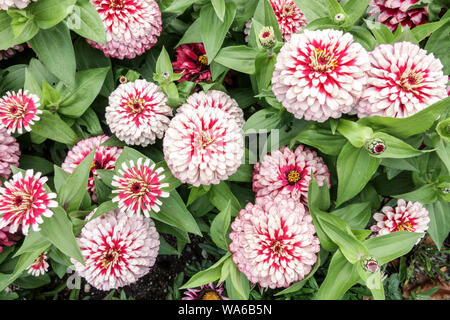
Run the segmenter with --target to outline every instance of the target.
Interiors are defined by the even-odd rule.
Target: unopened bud
[[[365,146],[365,149],[371,154],[375,155],[379,155],[385,151],[386,147],[385,141],[379,138],[373,138],[368,140],[367,140],[364,146]]]
[[[259,40],[262,46],[266,49],[271,49],[275,46],[276,42],[276,37],[274,32],[273,27],[269,26],[270,27],[263,27],[260,33],[259,34]]]
[[[125,76],[121,76],[119,79],[119,82],[122,84],[126,83],[128,80]]]
[[[379,269],[379,265],[377,259],[372,256],[367,256],[363,258],[361,262],[365,270],[370,273],[374,273],[378,271]]]
[[[339,14],[336,14],[334,18],[334,22],[338,24],[341,24],[345,22],[346,18],[345,14],[341,13],[337,13]]]

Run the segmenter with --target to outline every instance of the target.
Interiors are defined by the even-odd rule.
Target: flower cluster
[[[72,258],[71,260],[77,272],[89,283],[97,289],[106,291],[119,288],[135,282],[150,271],[156,260],[160,244],[159,235],[152,220],[140,215],[127,216],[118,210],[114,210],[90,221],[84,226],[77,240],[84,259],[84,264]]]
[[[106,56],[121,59],[125,58],[130,59],[142,54],[154,46],[162,30],[162,23],[161,14],[156,0],[89,0],[94,5],[102,20],[106,31],[106,44],[97,43],[91,40],[87,40],[92,46],[103,51]]]

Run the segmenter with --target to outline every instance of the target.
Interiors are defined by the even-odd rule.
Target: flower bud
[[[119,82],[122,84],[126,83],[128,80],[125,76],[121,76],[119,79]]]
[[[259,34],[259,40],[262,46],[266,49],[271,49],[275,46],[276,42],[276,37],[274,32],[273,27],[269,26],[270,27],[263,27],[260,33]]]
[[[374,273],[378,271],[379,270],[379,266],[378,262],[376,258],[372,256],[367,256],[363,258],[361,262],[365,270],[370,273]]]
[[[339,14],[336,14],[334,18],[334,22],[338,24],[339,25],[344,23],[346,19],[346,15],[342,13],[337,13]]]
[[[385,151],[386,147],[385,141],[379,138],[372,138],[368,140],[367,140],[364,146],[367,151],[371,154],[375,155],[379,155],[383,153]]]

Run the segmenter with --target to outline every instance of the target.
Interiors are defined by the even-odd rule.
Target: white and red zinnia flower
[[[397,28],[399,24],[403,27],[406,26],[412,28],[418,25],[423,24],[428,22],[428,12],[426,7],[412,9],[408,9],[420,0],[372,0],[369,5],[373,8],[368,12],[372,16],[378,15],[377,20],[387,26],[392,32]]]
[[[28,269],[27,269],[29,274],[36,277],[43,275],[48,271],[49,265],[47,261],[47,252],[45,252],[40,255],[36,259]]]
[[[87,188],[88,191],[94,201],[97,200],[95,185],[95,177],[101,179],[99,175],[96,172],[97,169],[108,170],[114,170],[116,161],[124,149],[112,146],[100,146],[110,137],[103,135],[94,137],[88,138],[80,141],[70,150],[61,166],[64,171],[71,174],[77,167],[94,148],[96,149],[92,165],[91,165]]]
[[[371,227],[371,230],[376,233],[377,237],[383,235],[398,231],[402,231],[417,232],[421,233],[426,231],[430,222],[429,213],[423,206],[421,203],[417,202],[406,201],[402,199],[399,199],[395,208],[388,206],[382,208],[382,213],[375,213],[373,216],[377,223]],[[417,243],[421,240],[419,239]]]
[[[362,93],[367,77],[365,73],[370,67],[369,55],[359,43],[354,42],[351,34],[335,30],[328,29],[317,31],[306,30],[300,34],[294,34],[289,41],[285,43],[278,55],[272,79],[272,89],[276,97],[289,112],[293,113],[296,118],[323,122],[330,118],[339,118],[342,113],[352,112]]]
[[[446,85],[449,78],[443,74],[443,64],[431,53],[429,54],[418,46],[409,42],[398,42],[400,43],[378,45],[370,54],[370,60],[371,66],[367,73],[368,77],[368,84],[361,97],[358,108],[358,117],[373,115],[401,118],[408,117],[422,110],[436,102],[447,97]]]
[[[296,200],[300,200],[303,204],[307,205],[308,193],[309,184],[313,177],[317,180],[319,186],[323,186],[325,179],[329,189],[330,185],[328,168],[321,157],[318,156],[316,152],[308,149],[300,144],[295,150],[291,150],[287,146],[265,155],[262,161],[255,164],[253,175],[253,189],[257,197],[266,196],[270,196],[274,197],[280,194],[290,197]]]
[[[29,132],[31,130],[30,126],[40,119],[39,115],[43,111],[37,108],[40,108],[39,97],[28,92],[27,90],[23,91],[21,88],[17,93],[13,92],[7,92],[6,95],[0,98],[0,127],[2,126],[6,128],[9,133],[17,133],[22,134],[24,129]]]
[[[105,118],[112,132],[116,135],[118,139],[123,141],[130,145],[136,145],[145,146],[155,143],[156,138],[162,138],[170,122],[169,116],[172,116],[172,108],[167,105],[167,97],[158,86],[153,83],[141,79],[134,82],[130,82],[119,85],[117,89],[113,91],[109,97],[109,104],[106,108]]]
[[[11,166],[19,167],[19,160],[20,152],[19,145],[14,137],[9,134],[5,128],[0,127],[0,176],[6,179],[10,176],[11,172]]]
[[[41,177],[41,172],[34,173],[32,169],[26,171],[25,176],[20,172],[16,173],[9,181],[5,181],[4,186],[0,188],[0,229],[6,226],[10,226],[9,233],[15,233],[21,225],[22,234],[27,235],[30,225],[34,231],[40,231],[39,225],[44,222],[41,216],[50,217],[53,215],[51,208],[56,208],[59,204],[53,200],[58,196],[54,193],[47,193],[44,188],[44,184],[49,180],[45,177]]]
[[[270,3],[273,9],[279,25],[284,41],[288,41],[291,37],[291,35],[296,33],[302,30],[308,23],[305,17],[293,0],[269,0]]]
[[[229,95],[224,92],[216,90],[210,90],[206,93],[203,91],[198,92],[193,94],[189,96],[184,104],[177,109],[177,112],[185,112],[188,108],[198,109],[199,107],[210,108],[217,108],[222,110],[226,112],[227,116],[231,118],[238,123],[238,125],[242,127],[245,122],[242,109],[239,106],[235,99],[231,98]]]
[[[105,291],[122,287],[133,283],[149,272],[156,260],[160,244],[159,235],[152,220],[141,215],[126,216],[117,209],[89,221],[83,228],[80,235],[77,239],[85,262],[84,265],[74,259],[71,259],[77,272],[89,283],[96,288]]]
[[[237,171],[244,154],[244,140],[240,125],[233,116],[220,108],[199,104],[196,108],[183,106],[183,111],[177,113],[170,123],[169,128],[166,132],[163,142],[164,157],[173,175],[182,182],[191,184],[195,186],[217,184],[224,180]]]
[[[159,212],[162,204],[160,198],[165,198],[169,197],[169,193],[161,190],[170,184],[161,182],[166,177],[162,174],[164,170],[162,167],[155,170],[155,164],[150,164],[150,160],[146,159],[143,163],[143,158],[139,158],[136,163],[131,160],[128,165],[123,161],[122,168],[118,170],[119,176],[114,174],[112,185],[118,189],[111,191],[119,194],[111,201],[117,202],[120,211],[129,215],[138,214],[142,211],[146,217],[150,217],[150,211]]]
[[[106,45],[87,40],[92,46],[103,51],[106,56],[121,59],[132,59],[148,50],[155,45],[162,29],[162,23],[161,14],[157,2],[153,0],[90,0],[96,9],[103,21],[106,31]]]
[[[293,199],[282,196],[274,197],[258,197],[255,204],[248,203],[231,225],[231,231],[229,236],[232,242],[228,247],[232,253],[232,258],[241,272],[245,274],[252,283],[258,283],[262,287],[268,287],[272,288],[287,287],[292,283],[304,279],[318,259],[316,253],[320,251],[319,239],[315,235],[315,229],[310,215],[301,203]]]

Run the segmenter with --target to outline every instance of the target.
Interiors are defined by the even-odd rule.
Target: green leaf
[[[5,50],[15,45],[21,44],[28,41],[35,36],[38,31],[39,30],[32,27],[32,26],[28,27],[26,32],[22,32],[19,37],[15,37],[11,24],[13,19],[8,15],[7,11],[0,10],[0,50]],[[34,30],[33,33],[28,32]]]
[[[234,19],[236,12],[236,5],[232,2],[227,2],[223,23],[217,16],[212,5],[205,5],[200,11],[200,32],[203,44],[204,44],[209,65],[214,60],[222,45],[226,35]]]
[[[441,250],[442,245],[444,241],[447,237],[450,231],[450,218],[449,214],[450,210],[450,203],[441,201],[430,204],[424,206],[428,209],[430,221],[428,230],[427,230],[439,250]]]
[[[183,44],[192,43],[199,43],[203,41],[202,38],[200,30],[201,30],[200,21],[200,19],[196,19],[189,27],[186,31],[183,36],[177,44],[176,47],[177,47]]]
[[[448,31],[450,27],[450,21],[448,21],[442,26],[433,32],[427,42],[424,49],[428,52],[432,52],[436,58],[440,59],[443,66],[443,70],[444,74],[450,74],[450,56],[448,53],[448,49],[450,46],[450,38],[448,35]],[[450,16],[450,11],[446,11],[448,12],[440,19],[444,20]]]
[[[197,0],[174,0],[168,7],[164,8],[164,6],[161,9],[162,12],[169,12],[174,13],[181,14]],[[162,5],[164,5],[165,4],[163,2]]]
[[[414,27],[411,31],[417,40],[417,41],[421,41],[443,26],[445,24],[450,21],[450,18],[445,18],[447,19],[442,19],[438,21],[420,25]]]
[[[21,37],[31,38],[39,31],[39,27],[33,18],[28,16],[27,12],[23,10],[14,9],[10,8],[7,12],[12,18],[11,25],[12,30],[14,34],[15,38]]]
[[[344,202],[351,199],[360,192],[371,178],[377,169],[381,161],[382,160],[371,156],[366,150],[362,148],[358,149],[353,147],[348,141],[337,158],[338,187],[336,207],[340,206]]]
[[[274,12],[271,4],[269,0],[260,0],[257,7],[256,6],[255,12],[253,18],[261,24],[265,26],[271,26],[275,33],[276,38],[280,41],[283,39],[278,22],[277,18]]]
[[[251,182],[252,180],[253,169],[253,165],[249,164],[241,164],[237,171],[227,179],[227,181],[246,182]]]
[[[76,73],[75,80],[75,88],[68,93],[63,99],[60,105],[58,112],[66,116],[77,118],[84,114],[93,102],[99,93],[102,87],[110,67],[99,68],[83,70]]]
[[[38,2],[32,3],[27,7],[27,11],[30,11],[34,18],[38,26],[42,29],[48,29],[56,25],[60,22],[70,13],[71,13],[69,9],[76,3],[76,0],[60,0],[56,1],[52,0],[39,0]]]
[[[22,154],[19,159],[20,163],[20,168],[25,169],[33,169],[42,173],[42,175],[46,175],[53,172],[53,163],[41,157],[36,156],[27,154]]]
[[[249,117],[243,126],[243,130],[245,134],[252,133],[257,133],[258,130],[270,131],[271,130],[278,127],[281,121],[281,117],[282,113],[278,110],[274,109],[263,109],[256,112]]]
[[[423,132],[430,128],[435,121],[442,112],[450,107],[450,97],[449,97],[437,102],[421,111],[407,118],[396,118],[376,116],[371,116],[360,119],[358,123],[362,125],[369,126],[376,131],[383,131],[383,132],[394,136],[398,138],[406,138]]]
[[[52,109],[50,108],[58,105],[61,99],[59,92],[51,86],[44,80],[43,82],[42,80],[42,101],[44,106],[48,107],[48,109]]]
[[[90,173],[90,168],[93,162],[94,156],[96,151],[95,147],[81,162],[69,176],[62,187],[58,195],[58,201],[63,208],[67,208],[69,212],[76,210],[79,208],[84,196],[87,191],[86,189]]]
[[[161,50],[161,52],[157,60],[156,65],[156,73],[160,75],[161,74],[165,72],[169,73],[170,77],[171,77],[173,73],[173,69],[169,55],[164,46],[163,46]]]
[[[195,234],[201,236],[202,234],[193,216],[187,209],[182,199],[176,190],[171,190],[169,198],[162,198],[162,204],[158,213],[151,211],[151,217],[155,219],[163,222],[180,229],[181,230]]]
[[[229,263],[229,276],[233,288],[232,291],[236,291],[236,295],[230,295],[231,299],[248,300],[249,298],[250,289],[249,282],[245,275],[240,272],[237,267],[235,263]],[[227,292],[230,292],[230,286],[227,280]]]
[[[40,120],[35,123],[31,128],[33,133],[37,134],[43,137],[65,144],[74,145],[79,139],[73,130],[57,115],[50,112],[44,109],[43,112],[40,116]]]
[[[35,78],[30,70],[30,68],[26,68],[25,73],[25,79],[24,86],[24,90],[28,90],[30,92],[36,94],[41,100],[42,98],[42,92],[41,88],[39,84]]]
[[[19,256],[23,254],[24,253],[32,253],[39,250],[39,249],[43,247],[48,246],[51,244],[49,240],[44,237],[41,233],[42,232],[36,232],[32,230],[29,230],[29,232],[25,238],[21,246],[16,252],[13,257]]]
[[[78,0],[74,10],[79,10],[79,15],[74,13],[73,21],[71,21],[72,15],[69,19],[68,24],[71,30],[72,30],[83,37],[104,45],[106,44],[106,33],[104,25],[102,20],[97,11],[91,3],[87,0]]]
[[[62,252],[70,257],[71,257],[84,264],[84,260],[77,242],[74,235],[71,223],[65,211],[61,207],[53,208],[54,215],[49,218],[44,218],[44,222],[41,226],[41,230],[40,233],[58,248]]]
[[[225,1],[223,0],[211,0],[211,2],[218,18],[223,22],[224,21],[225,11],[226,6],[225,5]]]
[[[317,127],[317,124],[311,123],[294,138],[293,141],[297,141],[316,148],[325,154],[337,156],[341,151],[347,141],[347,139],[341,135],[337,134],[333,135],[330,130]],[[291,147],[293,144],[291,141]]]
[[[385,150],[380,154],[376,155],[372,155],[373,157],[382,158],[406,158],[415,157],[420,155],[427,150],[422,151],[414,148],[410,145],[395,137],[385,133],[381,132],[377,132],[372,135],[372,138],[380,138],[385,142],[386,146]]]
[[[310,22],[319,18],[325,17],[329,16],[326,8],[323,3],[323,0],[308,1],[300,0],[294,0],[294,1],[301,11],[305,16],[309,22]]]
[[[180,289],[194,288],[215,281],[221,277],[221,271],[223,263],[228,259],[231,258],[231,253],[229,252],[222,257],[222,258],[209,268],[205,270],[201,271],[197,273],[188,280]]]
[[[379,44],[387,44],[392,43],[393,39],[394,41],[394,36],[390,30],[385,25],[381,23],[376,21],[368,20],[364,19],[365,22],[367,26],[372,33],[375,37]]]
[[[29,42],[33,49],[38,55],[40,60],[48,69],[51,72],[64,82],[67,86],[72,87],[75,85],[75,81],[76,63],[74,50],[69,30],[65,24],[61,23],[50,29],[44,30],[40,30],[33,39],[29,41]]]
[[[210,190],[208,194],[210,201],[215,207],[221,211],[224,211],[227,207],[229,202],[231,202],[231,209],[232,207],[231,214],[241,211],[241,205],[228,186],[225,181],[221,181],[220,184],[212,185]]]
[[[108,201],[106,202],[104,202],[97,207],[97,209],[94,214],[89,220],[90,221],[91,221],[102,215],[110,212],[114,210],[118,207],[116,202]]]
[[[241,45],[239,46],[233,46],[222,48],[218,53],[214,61],[224,66],[237,71],[248,74],[255,74],[255,59],[259,51],[253,48],[247,46]]]
[[[210,231],[211,237],[213,241],[218,247],[228,251],[228,244],[227,233],[230,226],[231,218],[231,212],[232,210],[231,201],[229,201],[226,208],[218,214],[217,214],[211,224]],[[232,215],[237,217],[238,212],[237,212]]]
[[[438,199],[438,193],[435,188],[435,184],[426,184],[415,190],[411,192],[401,194],[397,195],[393,195],[393,197],[399,199],[403,199],[406,201],[411,201],[415,202],[416,201],[420,202],[424,204],[431,204],[437,201]]]
[[[372,135],[373,131],[370,127],[362,126],[355,122],[343,119],[339,119],[339,124],[337,128],[337,131],[347,138],[350,143],[355,147],[358,148],[362,147],[367,139]]]
[[[352,26],[358,21],[360,17],[364,15],[371,0],[350,0],[343,5],[343,10],[345,11],[348,16],[348,23],[345,24],[351,26]]]
[[[375,257],[378,261],[380,265],[387,263],[399,257],[404,255],[410,251],[420,237],[423,236],[423,233],[403,231],[397,231],[386,235],[379,236],[366,240],[363,242],[369,250],[369,254]]]
[[[370,203],[368,202],[359,203],[351,204],[343,208],[338,209],[329,213],[338,217],[346,222],[352,228],[365,228],[371,216]]]

